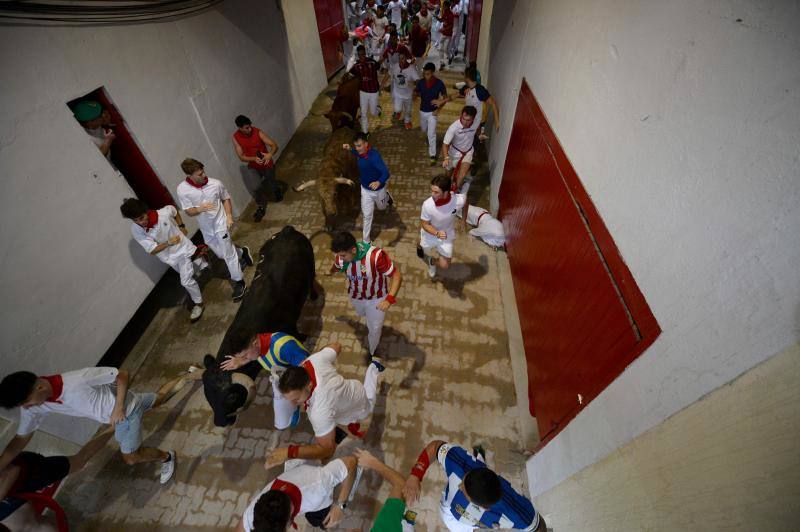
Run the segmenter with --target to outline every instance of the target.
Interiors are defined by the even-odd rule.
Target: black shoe
[[[266,206],[259,206],[256,210],[253,216],[254,223],[255,222],[260,222],[263,218],[265,216],[266,210]]]
[[[335,441],[337,445],[347,438],[347,433],[342,429],[336,426],[335,431]]]
[[[245,293],[246,287],[244,280],[242,280],[237,282],[233,282],[233,288],[232,299],[235,301],[241,300]]]
[[[247,246],[242,246],[240,249],[242,250],[242,254],[240,260],[240,264],[244,267],[253,266],[254,263],[249,249]]]
[[[392,197],[387,190],[387,202],[388,206],[392,207],[394,204],[394,202],[393,197]]]
[[[277,202],[282,202],[284,198],[283,190],[279,187],[277,187],[274,192],[275,200]]]
[[[424,251],[421,245],[418,245],[416,251],[417,255],[420,259],[424,259],[425,257]]]

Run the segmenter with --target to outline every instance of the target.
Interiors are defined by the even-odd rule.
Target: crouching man
[[[180,275],[180,281],[188,293],[193,303],[190,318],[192,322],[197,321],[203,313],[203,301],[200,288],[195,278],[195,266],[198,273],[209,266],[203,257],[193,259],[198,249],[187,237],[187,231],[179,213],[175,207],[168,205],[158,210],[150,210],[142,200],[127,198],[120,207],[122,216],[132,221],[131,231],[133,237],[146,251],[174,269]]]
[[[363,384],[353,379],[345,379],[338,373],[334,364],[342,346],[337,341],[307,358],[299,367],[288,367],[281,376],[278,387],[284,398],[295,406],[304,405],[315,435],[315,443],[311,445],[291,445],[287,448],[278,448],[269,453],[265,466],[269,468],[293,458],[326,460],[333,456],[338,444],[347,434],[336,425],[345,425],[353,436],[363,437],[360,422],[370,416],[375,405],[379,373],[385,369],[377,357],[373,358],[367,369]]]
[[[294,521],[298,514],[303,514],[310,525],[314,527],[328,528],[336,525],[342,520],[349,496],[355,479],[356,459],[351,456],[334,459],[323,466],[304,460],[291,460],[285,464],[284,472],[266,486],[251,502],[247,508],[237,529],[238,532],[270,532],[287,531],[297,527]],[[333,491],[338,484],[342,484],[334,504]]]

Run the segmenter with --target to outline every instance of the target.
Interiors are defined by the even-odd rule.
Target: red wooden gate
[[[523,79],[500,191],[500,213],[507,235],[507,245],[527,359],[531,414],[536,416],[542,442],[548,441],[590,401],[594,398],[655,340],[661,330],[607,230],[528,86]]]
[[[326,73],[329,78],[343,66],[343,58],[340,52],[344,22],[344,16],[341,0],[313,0],[322,52]]]
[[[468,63],[477,60],[482,11],[483,0],[472,0],[469,5],[465,50],[465,56]]]

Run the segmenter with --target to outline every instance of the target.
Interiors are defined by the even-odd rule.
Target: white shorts
[[[448,258],[452,258],[453,254],[453,240],[443,240],[421,229],[420,239],[422,248],[427,251],[434,249],[442,256]]]
[[[452,147],[450,147],[448,151],[448,155],[450,158],[450,162],[447,169],[454,169],[459,162],[460,159],[462,166],[466,164],[472,164],[474,149],[470,149],[466,154],[463,154],[463,159],[461,159],[462,153],[458,150]]]

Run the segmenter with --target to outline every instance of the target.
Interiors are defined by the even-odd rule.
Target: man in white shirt
[[[188,177],[177,186],[178,201],[186,214],[196,218],[206,243],[216,256],[225,261],[228,268],[233,286],[233,300],[238,301],[243,297],[246,287],[241,268],[254,265],[249,249],[245,246],[237,248],[234,244],[230,235],[230,230],[234,222],[230,195],[221,181],[206,176],[203,164],[195,159],[187,158],[181,163],[181,167]]]
[[[402,12],[405,7],[405,2],[402,0],[390,0],[386,5],[387,10],[390,17],[390,21],[398,28],[400,28],[402,19]]]
[[[267,455],[266,467],[270,467],[295,458],[325,460],[332,457],[338,444],[347,434],[336,425],[346,425],[350,433],[357,437],[363,437],[360,422],[370,416],[374,407],[377,393],[378,375],[386,369],[377,357],[372,357],[363,384],[353,379],[345,379],[338,373],[334,364],[342,345],[335,342],[307,358],[299,367],[288,367],[280,377],[278,387],[284,398],[296,406],[304,406],[315,434],[315,443],[310,445],[291,445],[287,448],[276,448]]]
[[[314,461],[302,460],[291,460],[285,463],[284,471],[250,501],[236,532],[286,531],[297,527],[295,521],[296,515],[303,514],[310,525],[314,527],[330,528],[339,523],[343,517],[356,475],[356,459],[350,455],[332,460],[323,466]],[[332,501],[335,487],[341,483],[336,502]]]
[[[154,461],[161,462],[160,480],[163,485],[172,477],[175,467],[175,452],[171,450],[167,452],[154,448],[142,447],[142,417],[145,412],[161,405],[184,386],[187,381],[199,378],[202,373],[198,371],[169,381],[156,393],[135,393],[128,390],[129,375],[127,371],[121,371],[111,367],[91,367],[50,376],[38,376],[28,371],[19,371],[6,376],[0,383],[0,406],[7,409],[21,407],[19,425],[17,431],[0,456],[0,470],[6,467],[26,446],[45,418],[52,414],[59,414],[90,419],[113,426],[123,459],[129,465]]]
[[[398,67],[394,69],[390,68],[392,97],[395,116],[398,120],[402,118],[405,129],[412,129],[412,107],[413,93],[416,83],[420,78],[416,67],[409,56],[409,52],[405,49],[400,51]]]
[[[469,181],[464,181],[473,159],[474,149],[473,144],[478,125],[475,121],[477,110],[474,106],[466,105],[462,110],[459,118],[449,126],[444,137],[442,148],[443,161],[442,166],[447,170],[452,171],[452,177],[455,190],[462,194],[466,195],[469,188]]]
[[[460,222],[459,230],[464,230],[469,206],[465,194],[456,194],[451,191],[452,186],[451,179],[446,176],[435,176],[431,182],[431,196],[422,203],[421,215],[420,248],[417,253],[428,263],[428,275],[432,279],[436,276],[437,268],[446,269],[450,267],[453,254],[453,243],[455,239],[456,216],[460,212],[463,218]],[[438,252],[438,260],[431,255],[434,250]]]
[[[376,15],[372,22],[371,28],[373,33],[371,40],[371,50],[372,56],[375,61],[380,61],[386,42],[386,29],[389,24],[389,20],[385,15],[385,10],[384,6],[378,6]]]
[[[127,198],[120,208],[123,217],[132,220],[131,230],[133,238],[151,255],[155,255],[160,260],[174,269],[180,276],[180,280],[194,304],[190,316],[192,322],[197,321],[203,313],[203,301],[200,288],[195,278],[195,266],[198,273],[209,266],[203,257],[193,258],[197,251],[196,247],[187,237],[187,231],[179,214],[174,206],[168,205],[158,210],[149,210],[144,202],[135,198]]]

